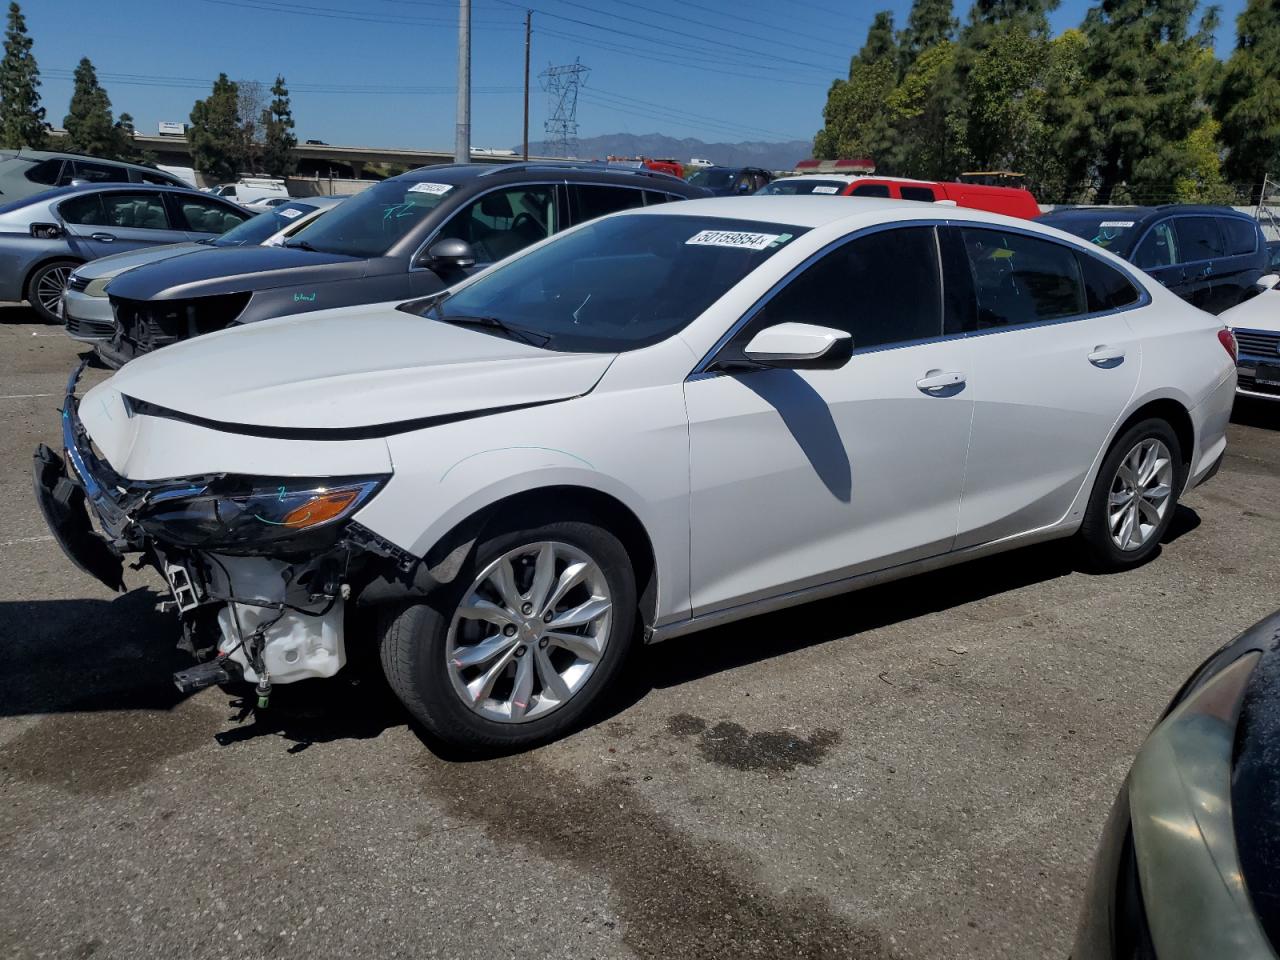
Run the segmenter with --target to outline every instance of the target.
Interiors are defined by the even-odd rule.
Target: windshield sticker
[[[1102,221],[1099,226],[1104,229],[1109,228],[1130,228],[1134,226],[1135,222],[1133,221]]]
[[[790,235],[780,235],[749,232],[714,230],[703,230],[687,240],[685,245],[697,245],[736,248],[757,251],[763,250],[776,243],[790,239]]]
[[[295,208],[278,209],[277,213],[282,217],[290,220],[302,215],[303,211]]]
[[[443,195],[453,189],[453,185],[449,184],[429,182],[420,182],[412,185],[408,190],[409,193],[423,193],[435,195]]]
[[[834,194],[838,192],[839,187],[833,186],[820,185],[813,188],[812,193],[817,194]]]

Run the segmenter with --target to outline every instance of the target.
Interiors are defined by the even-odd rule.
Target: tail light
[[[1224,327],[1218,331],[1217,336],[1220,343],[1230,356],[1233,362],[1238,362],[1238,346],[1233,332],[1228,328]]]

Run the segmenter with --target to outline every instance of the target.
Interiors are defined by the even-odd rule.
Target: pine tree
[[[191,126],[189,140],[195,169],[220,182],[234,180],[240,170],[243,159],[242,152],[241,122],[238,110],[239,94],[238,85],[222,72],[214,83],[209,98],[195,101],[190,116]]]
[[[0,147],[9,148],[29,147],[38,149],[45,145],[46,138],[45,109],[41,106],[38,90],[40,83],[37,63],[32,53],[32,41],[29,35],[18,3],[12,1],[9,6],[3,58],[0,62]]]
[[[265,170],[271,176],[284,177],[293,173],[296,168],[296,159],[293,153],[298,141],[293,132],[294,124],[288,90],[283,76],[278,75],[271,91],[273,98],[269,106],[262,111],[261,125],[264,132],[264,140],[262,150],[262,163]]]
[[[1221,141],[1229,146],[1223,167],[1227,178],[1234,182],[1251,184],[1255,201],[1263,175],[1280,176],[1280,0],[1251,0],[1237,19],[1237,43],[1234,51],[1225,65],[1216,97],[1215,112],[1221,124]]]
[[[1083,71],[1088,78],[1076,102],[1069,108],[1062,143],[1074,179],[1096,181],[1096,202],[1157,202],[1173,198],[1175,181],[1191,174],[1195,161],[1187,147],[1188,139],[1204,117],[1205,108],[1200,95],[1201,55],[1208,40],[1204,29],[1198,34],[1189,34],[1188,25],[1197,0],[1106,0],[1088,12],[1084,25]]]
[[[952,0],[913,0],[906,28],[899,37],[899,44],[902,54],[902,68],[904,72],[913,64],[923,51],[952,38],[959,22],[954,18]]]
[[[896,85],[899,55],[894,33],[892,13],[883,10],[875,15],[862,48],[851,60],[848,80],[837,80],[832,83],[824,110],[824,127],[815,137],[815,156],[826,158],[874,156],[888,150],[890,133],[884,103]]]
[[[113,121],[109,97],[98,81],[94,67],[88,58],[82,58],[74,73],[74,85],[68,113],[62,122],[66,132],[64,143],[68,151],[110,159],[117,158],[120,145],[119,134]]]

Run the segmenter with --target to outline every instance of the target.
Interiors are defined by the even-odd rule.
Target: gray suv
[[[112,280],[107,289],[116,318],[116,336],[98,345],[99,356],[112,367],[170,343],[233,325],[328,308],[422,297],[444,289],[472,272],[508,256],[567,227],[614,211],[706,196],[708,192],[669,175],[646,170],[616,170],[602,164],[544,163],[445,165],[422,168],[373,185],[277,247],[215,248],[130,270]]]
[[[140,183],[189,188],[189,184],[165,172],[149,166],[100,159],[82,155],[21,149],[17,150],[0,150],[0,198],[7,202],[36,194],[54,187],[69,186],[78,181],[88,184],[105,183]]]

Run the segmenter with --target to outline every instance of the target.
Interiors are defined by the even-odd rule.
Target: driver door
[[[935,228],[927,226],[885,230],[858,237],[827,253],[773,294],[749,321],[685,387],[690,434],[692,600],[694,616],[949,551],[955,539],[973,408],[965,382],[970,344],[964,338],[941,339],[943,303]],[[793,321],[849,330],[854,340],[854,357],[839,370],[726,369],[760,328]]]

